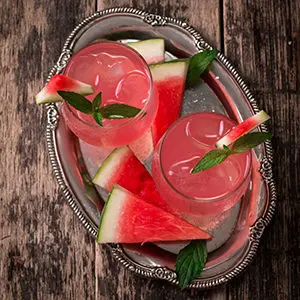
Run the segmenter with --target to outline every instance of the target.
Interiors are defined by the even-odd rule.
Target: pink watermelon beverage
[[[117,103],[130,105],[141,109],[140,113],[133,118],[115,119],[103,119],[103,127],[98,125],[92,116],[81,112],[73,108],[65,101],[62,106],[62,113],[67,124],[76,136],[88,143],[97,146],[112,147],[116,147],[129,144],[140,137],[151,125],[157,112],[157,100],[152,90],[152,81],[151,74],[147,65],[143,58],[135,51],[123,44],[114,42],[98,42],[82,49],[73,56],[65,69],[64,74],[72,78],[93,86],[94,93],[86,97],[91,101],[101,90],[102,94],[102,102],[101,106]]]
[[[215,148],[216,142],[237,124],[222,114],[202,112],[186,116],[173,124],[160,141],[155,152],[152,163],[152,173],[158,189],[165,201],[173,208],[184,215],[199,215],[203,216],[216,215],[230,209],[244,194],[249,184],[250,178],[251,155],[250,151],[229,156],[223,163],[212,168],[195,174],[190,173],[195,165],[206,153]]]

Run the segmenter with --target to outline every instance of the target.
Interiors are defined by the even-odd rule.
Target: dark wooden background
[[[300,299],[300,258],[299,254],[300,238],[299,224],[300,214],[299,166],[300,70],[300,0],[294,0],[120,0],[50,0],[0,0],[0,121],[0,185],[1,196],[0,209],[0,299],[179,299]],[[34,96],[42,86],[49,70],[57,59],[65,40],[75,25],[86,16],[98,9],[123,5],[138,7],[147,11],[184,19],[199,30],[208,41],[227,55],[246,80],[260,105],[271,115],[274,134],[275,163],[274,169],[278,186],[278,204],[276,214],[271,225],[264,234],[257,256],[246,272],[229,284],[210,291],[203,292],[195,290],[182,291],[162,281],[142,279],[128,271],[114,261],[106,247],[99,246],[88,235],[58,192],[57,185],[52,175],[45,143],[45,110],[35,104]]]

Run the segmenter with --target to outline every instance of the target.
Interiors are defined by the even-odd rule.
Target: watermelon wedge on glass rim
[[[270,117],[265,111],[261,110],[261,111],[240,123],[235,127],[228,133],[216,142],[216,147],[220,149],[223,149],[224,145],[228,146],[233,143],[242,136],[246,134],[254,129],[269,119],[270,119]]]
[[[114,185],[110,193],[102,212],[97,239],[98,243],[142,243],[149,242],[172,241],[202,239],[210,239],[212,236],[199,228],[192,225],[184,220],[169,213],[139,198],[127,190],[118,185]]]
[[[92,86],[88,84],[82,82],[78,80],[73,79],[67,76],[63,75],[55,74],[49,81],[46,85],[36,96],[36,104],[43,104],[53,102],[63,101],[62,97],[56,92],[60,90],[63,91],[68,91],[77,93],[83,95],[88,95],[93,93],[94,91]]]
[[[113,186],[114,184],[118,184],[142,199],[159,207],[160,208],[173,214],[178,214],[162,199],[157,190],[153,179],[142,163],[138,160],[128,146],[114,149],[101,165],[93,179],[93,183],[109,191]]]

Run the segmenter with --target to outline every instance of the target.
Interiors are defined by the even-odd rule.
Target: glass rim
[[[63,102],[62,105],[65,105],[68,110],[74,117],[79,122],[84,124],[89,127],[93,128],[102,129],[112,129],[119,128],[131,123],[136,120],[138,120],[144,117],[145,116],[145,112],[148,106],[149,106],[152,99],[153,93],[153,80],[151,72],[149,66],[145,60],[137,51],[123,43],[119,42],[102,40],[103,41],[97,41],[90,44],[76,52],[73,56],[71,56],[70,60],[64,69],[62,73],[63,75],[72,57],[74,57],[75,56],[83,50],[91,47],[95,45],[96,44],[114,44],[125,48],[136,55],[141,62],[144,66],[148,74],[147,73],[149,80],[149,90],[147,99],[143,106],[135,117],[131,118],[123,118],[125,119],[129,119],[122,123],[114,126],[100,126],[96,124],[91,124],[80,118],[74,112],[66,101]]]
[[[182,192],[177,189],[169,180],[166,175],[163,168],[162,161],[162,157],[161,153],[164,142],[169,132],[180,122],[184,119],[194,115],[205,113],[214,114],[223,116],[227,118],[231,121],[234,121],[225,115],[218,113],[206,111],[201,111],[203,112],[198,112],[186,115],[179,119],[170,126],[161,139],[159,143],[159,147],[157,151],[158,155],[159,168],[164,180],[168,184],[171,189],[181,196],[194,202],[203,203],[217,202],[229,197],[235,193],[246,181],[250,175],[252,168],[252,152],[253,151],[249,150],[245,153],[249,153],[249,162],[247,165],[243,180],[235,187],[227,193],[213,197],[202,197],[200,198],[187,196]]]

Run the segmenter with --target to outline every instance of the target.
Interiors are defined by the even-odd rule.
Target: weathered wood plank
[[[298,253],[300,241],[299,235],[294,233],[299,232],[299,201],[300,197],[299,182],[299,146],[300,112],[299,101],[300,93],[299,72],[300,60],[299,56],[300,50],[299,30],[300,26],[300,1],[258,1],[226,0],[224,5],[225,53],[234,63],[241,72],[253,91],[259,104],[269,112],[272,117],[272,129],[275,135],[273,142],[275,160],[274,169],[278,186],[278,202],[277,211],[271,226],[267,229],[257,256],[253,263],[243,276],[229,285],[229,299],[300,299],[299,278],[300,259]]]
[[[16,1],[2,0],[0,4],[0,71],[2,75],[0,83],[0,92],[2,103],[0,110],[1,121],[0,136],[1,199],[0,208],[0,294],[2,299],[90,299],[94,297],[95,280],[94,275],[94,241],[90,239],[64,200],[58,197],[57,184],[53,178],[45,144],[45,109],[35,104],[34,95],[42,86],[49,70],[57,59],[64,41],[74,26],[86,15],[92,12],[95,7],[94,2],[89,0],[57,1],[20,0]]]
[[[99,269],[96,265],[97,285],[97,293],[98,299],[104,300],[108,299],[113,300],[125,299],[148,300],[160,300],[164,299],[177,300],[207,299],[218,300],[226,299],[226,287],[220,287],[211,291],[202,292],[198,290],[188,290],[180,291],[179,288],[160,280],[154,280],[142,278],[134,274],[122,266],[113,259],[108,249],[104,246],[98,246],[96,252],[97,253],[96,260]]]
[[[182,292],[176,287],[162,281],[141,278],[124,268],[113,260],[108,250],[104,247],[98,246],[97,251],[96,259],[101,267],[96,267],[97,283],[97,292],[100,299],[143,299],[147,300],[166,299],[220,299],[226,299],[226,287],[221,287],[215,290],[204,293],[196,290]],[[148,12],[175,17],[185,20],[191,25],[198,29],[209,42],[220,49],[219,11],[219,1],[196,1],[190,0],[182,2],[173,0],[154,1],[154,0],[137,1],[113,0],[100,0],[98,3],[98,10],[118,6],[130,6],[142,9]]]
[[[190,0],[183,1],[169,0],[164,0],[160,1],[154,0],[98,0],[98,10],[113,7],[121,6],[138,8],[146,11],[150,13],[156,13],[162,15],[179,18],[186,21],[195,28],[198,29],[205,39],[215,47],[219,48],[221,47],[220,42],[219,15],[219,1],[217,0],[204,1]]]
[[[188,0],[183,3],[173,0],[156,1],[152,0],[137,1],[111,0],[98,1],[98,9],[116,6],[134,6],[155,13],[164,14],[184,19],[199,30],[208,41],[219,48],[225,47],[225,52],[241,72],[253,91],[258,101],[273,117],[275,160],[274,170],[277,177],[279,194],[278,209],[272,226],[268,228],[256,259],[247,271],[239,278],[228,285],[226,298],[226,286],[204,293],[197,291],[180,291],[171,285],[138,277],[115,262],[106,248],[94,244],[64,201],[58,197],[57,185],[52,176],[45,145],[44,130],[37,124],[45,124],[45,111],[35,106],[33,96],[42,85],[50,68],[57,58],[66,37],[77,22],[93,11],[96,4],[93,0],[78,0],[58,2],[31,0],[15,1],[1,0],[0,5],[0,70],[3,75],[0,84],[0,94],[3,101],[0,111],[1,194],[0,211],[0,293],[6,299],[208,299],[300,299],[299,282],[300,259],[297,253],[299,246],[299,206],[300,193],[298,185],[300,171],[296,168],[299,161],[299,92],[300,42],[299,38],[300,7],[298,1],[258,1],[224,0],[224,7],[219,11],[219,1],[204,1]],[[223,28],[218,15],[224,11],[224,37],[225,45],[221,45]]]

